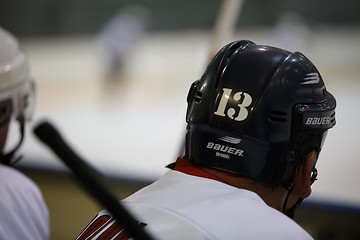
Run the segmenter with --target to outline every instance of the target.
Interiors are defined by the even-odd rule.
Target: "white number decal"
[[[216,110],[215,114],[221,116],[225,116],[225,109],[232,90],[233,89],[223,88],[223,92],[217,111]]]
[[[248,115],[248,111],[246,108],[251,105],[252,101],[252,98],[248,93],[244,92],[238,92],[234,94],[233,99],[236,101],[240,101],[242,98],[242,102],[236,105],[239,107],[238,114],[235,118],[236,111],[237,110],[233,108],[229,108],[227,112],[227,116],[232,119],[236,121],[242,121],[246,119]],[[226,116],[225,114],[226,106],[230,97],[232,90],[233,89],[223,88],[223,93],[220,100],[217,110],[214,114],[224,117]]]

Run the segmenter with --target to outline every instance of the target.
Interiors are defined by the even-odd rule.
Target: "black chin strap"
[[[16,157],[18,158],[14,158],[15,152],[18,150],[22,143],[24,139],[24,128],[25,130],[24,123],[24,119],[21,115],[18,120],[19,122],[20,127],[19,128],[20,133],[20,137],[19,141],[15,147],[9,152],[5,154],[1,154],[0,157],[0,163],[11,166],[12,165],[13,165],[17,162],[23,157],[21,156]]]
[[[292,183],[291,182],[287,188],[288,192],[283,205],[283,213],[292,219],[294,218],[295,212],[299,206],[300,206],[304,199],[303,198],[299,198],[293,207],[289,208],[288,210],[286,209],[288,200],[291,193],[293,192],[294,188],[294,184]],[[317,180],[318,170],[314,167],[313,166],[311,180],[311,185]]]
[[[303,201],[303,199],[301,198],[298,199],[294,206],[288,209],[286,209],[288,199],[293,190],[293,189],[290,191],[288,191],[287,195],[284,202],[283,209],[283,213],[289,217],[289,218],[293,219],[295,214],[295,212],[299,206],[300,206]]]
[[[290,209],[287,210],[287,205],[289,198],[289,197],[293,191],[294,189],[294,184],[293,182],[289,182],[286,187],[285,185],[284,187],[288,192],[285,198],[283,206],[283,213],[289,217],[293,219],[294,215],[295,209],[290,208]]]

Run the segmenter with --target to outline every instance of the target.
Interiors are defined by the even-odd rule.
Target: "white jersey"
[[[154,183],[144,188],[122,201],[143,227],[153,236],[155,240],[160,239],[168,240],[175,239],[238,239],[297,240],[314,239],[296,223],[282,213],[268,206],[256,193],[246,190],[236,188],[216,180],[195,176],[172,170]],[[112,220],[106,211],[102,211],[89,225],[88,229],[99,223],[97,219],[107,215],[107,221],[103,221],[102,227],[98,227],[96,233],[87,231],[88,236],[93,236],[87,239],[96,239],[110,229],[106,228],[113,224]],[[116,239],[114,238],[100,238],[104,239]]]
[[[41,193],[36,184],[26,176],[14,168],[3,165],[0,165],[0,240],[18,240],[22,239],[31,240],[42,240],[49,239],[49,214]]]

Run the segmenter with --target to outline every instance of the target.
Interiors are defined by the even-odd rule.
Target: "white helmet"
[[[0,161],[4,163],[9,164],[14,153],[20,145],[23,139],[25,121],[30,119],[32,115],[34,103],[34,82],[29,75],[29,67],[27,57],[20,47],[18,41],[11,33],[0,27],[0,106],[3,113],[0,119],[0,128],[6,123],[13,118],[19,122],[20,126],[20,132],[21,136],[18,145],[11,152],[0,157]]]

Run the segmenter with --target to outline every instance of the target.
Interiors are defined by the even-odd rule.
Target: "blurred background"
[[[37,83],[37,99],[34,120],[21,151],[25,157],[17,166],[37,183],[42,191],[51,215],[51,239],[74,239],[102,207],[84,192],[74,180],[70,171],[43,145],[33,136],[32,127],[45,119],[51,121],[61,132],[63,136],[81,156],[109,178],[108,184],[119,199],[154,181],[166,172],[165,166],[174,161],[180,153],[185,131],[186,96],[191,83],[200,78],[209,59],[223,45],[233,40],[248,39],[260,44],[272,45],[303,53],[317,66],[329,90],[337,99],[337,125],[329,133],[318,163],[319,179],[313,186],[313,193],[299,210],[295,220],[317,239],[360,239],[360,165],[357,139],[360,132],[357,122],[360,117],[358,109],[360,84],[360,2],[355,0],[261,0],[243,1],[189,0],[122,0],[27,0],[2,0],[0,11],[0,26],[10,31],[19,38],[30,59],[32,75]],[[237,10],[228,12],[225,6],[231,7]]]

